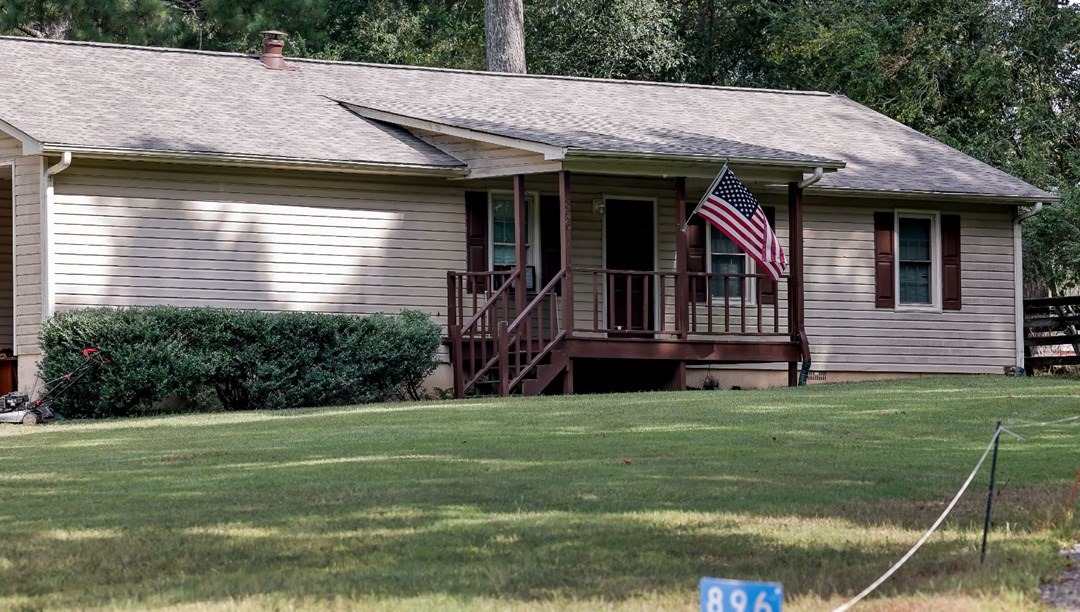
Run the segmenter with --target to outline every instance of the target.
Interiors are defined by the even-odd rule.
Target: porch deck
[[[518,277],[511,271],[448,273],[449,338],[457,394],[461,396],[483,386],[498,394],[574,392],[574,360],[639,360],[674,364],[673,387],[685,387],[685,366],[694,364],[793,363],[803,360],[805,342],[794,330],[790,311],[776,300],[777,293],[786,292],[787,277],[774,284],[765,274],[687,273],[687,308],[679,309],[678,273],[570,267],[560,273],[542,290],[519,293]],[[563,285],[570,281],[576,287],[568,296]],[[576,299],[577,309],[569,309],[568,299]]]
[[[796,182],[788,183],[790,274],[775,281],[764,273],[705,272],[704,253],[693,253],[696,263],[692,271],[685,221],[688,215],[685,178],[675,177],[675,269],[663,270],[654,257],[654,208],[624,205],[619,216],[605,217],[610,235],[620,235],[620,243],[605,242],[605,267],[574,266],[571,261],[569,171],[558,172],[557,218],[547,225],[557,231],[557,252],[550,251],[542,280],[529,266],[526,251],[526,195],[523,175],[514,176],[514,264],[510,270],[483,271],[487,260],[483,245],[469,244],[470,272],[447,272],[447,322],[455,395],[460,398],[483,387],[502,396],[518,393],[530,395],[556,391],[573,394],[575,360],[633,360],[662,362],[673,367],[672,387],[685,388],[687,364],[787,363],[789,385],[798,384],[797,363],[809,364],[809,347],[803,328],[802,283],[802,190]]]

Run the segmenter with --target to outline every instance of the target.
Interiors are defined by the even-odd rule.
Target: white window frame
[[[710,223],[705,223],[708,230],[706,238],[706,270],[709,274],[713,272],[712,260],[713,252],[712,246],[713,238],[713,231],[724,235]],[[758,278],[749,278],[745,286],[746,294],[742,298],[747,305],[756,305],[757,287]],[[744,251],[740,250],[744,259],[744,273],[753,275],[756,262]],[[712,304],[723,304],[724,300],[723,294],[716,296],[712,295],[712,287],[710,281],[708,289]],[[740,299],[730,296],[729,300],[736,300]],[[724,236],[730,240],[725,234]]]
[[[526,267],[534,269],[533,290],[537,291],[542,288],[539,283],[543,276],[540,268],[539,217],[539,191],[525,191],[527,221],[529,228],[526,252]],[[495,270],[494,257],[494,199],[497,197],[501,199],[508,196],[512,201],[515,193],[509,190],[489,190],[488,195],[488,223],[487,232],[488,270]]]
[[[894,214],[893,251],[895,255],[894,268],[894,281],[895,311],[902,311],[942,312],[942,278],[941,235],[940,212],[935,211],[896,209]],[[927,304],[915,303],[902,303],[900,292],[900,218],[923,219],[931,220],[930,242],[931,262],[930,266],[931,274],[930,285],[931,303]]]

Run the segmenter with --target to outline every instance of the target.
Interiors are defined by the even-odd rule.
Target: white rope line
[[[982,456],[958,492],[943,512],[933,524],[908,552],[878,579],[849,601],[835,608],[833,612],[843,612],[849,609],[868,595],[884,582],[915,554],[941,524],[967,489],[981,467],[992,448],[1001,431],[1000,426],[994,434]]]
[[[1038,423],[1030,423],[1013,425],[1013,428],[1033,427],[1046,426],[1062,423],[1073,421],[1080,419],[1080,415],[1074,416],[1056,420]]]
[[[1001,431],[1010,435],[1020,441],[1026,441],[1023,437],[1007,428],[1001,425],[1000,429]]]

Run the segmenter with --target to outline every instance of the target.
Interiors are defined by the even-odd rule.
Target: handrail
[[[476,313],[467,321],[462,324],[462,331],[466,330],[474,326],[479,319],[487,312],[502,294],[508,292],[514,281],[517,280],[519,273],[515,271],[515,273],[509,275],[507,279],[496,291],[491,294],[482,306],[478,308]]]
[[[506,329],[506,335],[500,334],[500,355],[508,355],[511,338],[516,345],[517,367],[516,374],[510,379],[507,368],[500,367],[501,388],[509,391],[515,388],[566,335],[565,329],[556,330],[557,327],[562,327],[565,323],[560,324],[552,311],[549,323],[551,327],[551,338],[533,354],[531,344],[531,316],[543,302],[551,297],[559,281],[566,276],[567,271],[564,267],[545,285]],[[522,365],[521,337],[518,329],[524,323],[526,327],[525,342],[525,354],[530,361]],[[538,321],[538,340],[543,342],[543,321]],[[503,379],[504,374],[509,380]]]
[[[521,382],[524,378],[533,368],[537,366],[542,359],[551,352],[558,343],[566,336],[566,330],[560,330],[546,346],[538,351],[530,363],[521,368],[520,372],[509,382],[508,388],[511,389]]]
[[[465,381],[464,357],[465,338],[468,334],[470,353],[469,363],[475,362],[477,349],[475,328],[492,310],[497,308],[500,299],[505,296],[513,285],[514,281],[525,277],[518,271],[509,274],[501,286],[489,295],[481,305],[477,306],[473,315],[461,325],[451,324],[452,359],[453,363],[455,397],[462,398],[467,390],[474,386],[489,369],[498,362],[497,354],[488,360],[483,329],[481,333],[480,358],[485,362],[469,379]],[[466,273],[461,277],[482,276],[484,274],[474,274]]]
[[[463,389],[466,390],[473,386],[493,367],[499,362],[500,357],[496,349],[495,355],[488,360],[482,367],[478,368],[474,376],[464,384]],[[498,332],[496,332],[496,342],[498,342]]]
[[[547,295],[553,288],[556,283],[566,275],[566,269],[564,268],[557,273],[541,290],[529,303],[525,308],[510,324],[508,329],[511,333],[519,326],[522,321]]]

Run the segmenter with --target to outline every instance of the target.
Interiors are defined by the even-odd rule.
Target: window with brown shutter
[[[941,215],[941,232],[942,244],[941,248],[942,264],[942,308],[946,310],[961,310],[961,270],[960,217],[956,215]]]
[[[875,273],[875,307],[880,308],[895,308],[895,288],[894,223],[894,212],[874,212]]]
[[[687,224],[686,231],[688,257],[687,258],[687,272],[706,272],[706,257],[707,249],[706,242],[708,233],[706,227],[705,219],[695,214]],[[689,276],[690,289],[690,299],[694,302],[707,302],[708,288],[707,277]]]
[[[944,310],[959,310],[961,306],[961,270],[960,217],[956,215],[941,215],[937,217],[932,213],[913,212],[909,213],[879,212],[874,214],[875,228],[875,303],[878,308],[895,308],[899,302],[900,307],[917,309],[940,307]],[[940,258],[933,244],[935,224],[939,224],[941,240]],[[936,295],[941,295],[939,305]]]

